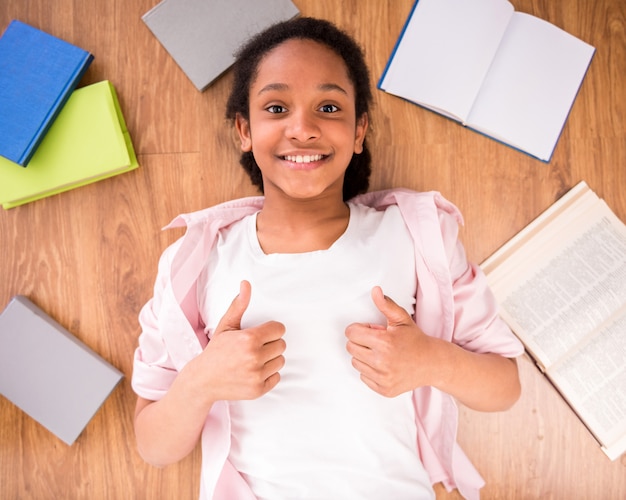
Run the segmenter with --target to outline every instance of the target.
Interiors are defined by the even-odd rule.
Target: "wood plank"
[[[198,498],[200,454],[198,449],[180,463],[160,470],[145,464],[136,453],[133,430],[134,395],[130,386],[133,353],[139,331],[136,314],[151,294],[159,253],[181,233],[159,229],[177,214],[256,192],[238,165],[238,145],[222,114],[232,75],[227,73],[205,92],[198,92],[139,19],[157,0],[5,0],[0,3],[0,30],[16,17],[92,51],[96,58],[83,83],[110,79],[116,87],[141,165],[136,171],[8,211],[0,211],[0,308],[15,294],[25,294],[121,370],[126,376],[72,448],[67,446],[0,397],[0,465],[2,498]],[[471,260],[481,261],[582,178],[626,221],[626,4],[621,0],[573,0],[567,3],[544,0],[513,0],[517,9],[548,19],[598,48],[550,164],[545,164],[400,99],[376,90],[369,141],[375,161],[371,189],[402,186],[420,190],[439,190],[462,209],[466,224],[461,234]],[[461,408],[460,443],[487,480],[483,498],[618,498],[626,496],[626,457],[610,462],[578,419],[529,360],[523,357],[520,366],[524,392],[518,404],[507,413],[483,414]],[[353,34],[364,47],[374,84],[378,79],[414,1],[410,0],[293,0],[303,14],[327,18]],[[438,488],[438,498],[459,498]]]

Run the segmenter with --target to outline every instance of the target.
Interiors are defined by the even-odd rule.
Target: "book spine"
[[[46,133],[69,98],[72,92],[70,91],[59,96],[59,100],[55,104],[50,113],[42,123],[39,129],[26,149],[19,159],[17,163],[24,167],[26,167]],[[77,66],[71,78],[68,82],[66,88],[74,89],[82,78],[89,67],[94,58],[91,53],[84,51],[84,57]]]
[[[115,108],[122,133],[125,141],[131,167],[135,167],[138,166],[138,162],[132,141],[126,123],[119,101],[116,90],[111,82],[107,80],[106,82],[110,90],[111,97]]]
[[[389,68],[393,61],[394,57],[403,38],[409,24],[412,18],[416,8],[420,0],[416,0],[405,23],[397,40],[385,67],[379,80],[377,84],[377,89],[384,90],[383,86],[383,82],[385,78]]]

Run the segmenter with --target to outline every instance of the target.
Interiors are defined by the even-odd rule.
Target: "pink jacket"
[[[498,316],[496,303],[479,268],[467,262],[463,248],[457,237],[462,218],[457,208],[436,192],[418,193],[407,190],[397,189],[363,194],[352,201],[381,209],[392,204],[398,205],[414,240],[418,285],[415,321],[426,334],[453,342],[473,352],[491,352],[513,358],[524,352],[522,345]],[[178,217],[167,227],[187,227],[185,235],[167,249],[161,257],[153,297],[142,309],[139,318],[142,330],[135,356],[132,384],[136,393],[146,399],[159,400],[167,391],[179,371],[207,345],[208,341],[197,311],[196,282],[220,229],[262,208],[263,197],[252,197],[237,200]],[[456,487],[466,499],[477,498],[484,481],[456,442],[458,411],[453,397],[431,387],[414,390],[420,456],[433,483],[442,482],[449,489]],[[246,483],[227,459],[230,447],[230,425],[227,402],[217,402],[213,407],[206,421],[202,436],[203,463],[202,467],[201,498],[228,499],[254,499]]]

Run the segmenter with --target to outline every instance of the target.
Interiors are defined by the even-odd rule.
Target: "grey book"
[[[163,0],[141,17],[144,22],[198,90],[202,91],[231,66],[234,62],[234,52],[250,37],[277,22],[288,20],[300,14],[298,8],[289,0]]]
[[[18,407],[70,446],[74,442],[124,375],[55,321],[25,296],[14,296],[0,316],[0,393]]]

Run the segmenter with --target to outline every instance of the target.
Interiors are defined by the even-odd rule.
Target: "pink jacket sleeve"
[[[158,271],[152,297],[142,308],[139,315],[139,322],[142,330],[138,346],[135,350],[132,381],[132,387],[136,394],[143,398],[155,401],[161,399],[169,389],[178,372],[170,356],[161,333],[159,319],[163,302],[163,294],[168,282],[172,256],[179,245],[176,243],[164,251],[159,261]]]
[[[445,211],[440,211],[440,221],[445,250],[448,256],[454,302],[454,324],[452,341],[470,351],[481,353],[492,352],[507,357],[516,357],[522,354],[524,349],[521,343],[499,315],[498,305],[488,285],[486,277],[479,266],[468,261],[463,247],[458,238],[458,220]]]

